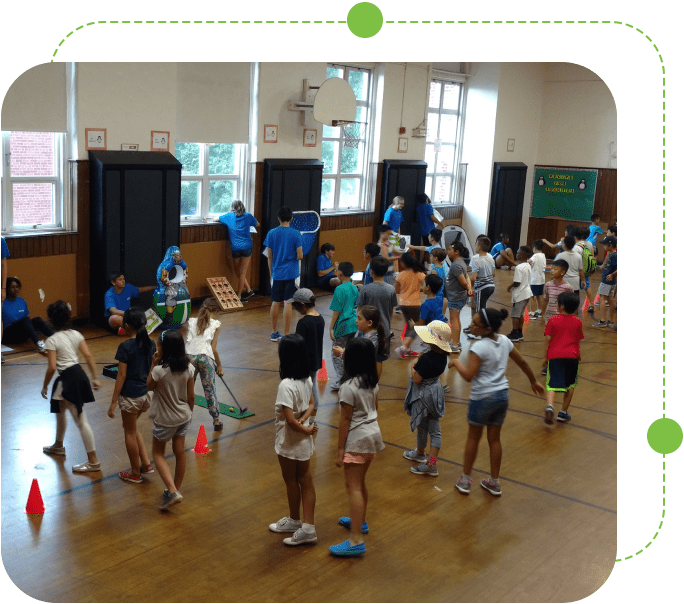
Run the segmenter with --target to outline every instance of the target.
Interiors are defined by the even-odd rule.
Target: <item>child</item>
[[[451,348],[450,344],[451,330],[446,322],[434,321],[426,326],[417,326],[416,330],[421,339],[430,346],[430,350],[422,354],[413,366],[404,403],[404,409],[411,418],[410,424],[412,432],[417,429],[417,449],[403,452],[403,458],[420,464],[409,469],[412,473],[435,477],[440,474],[436,465],[441,443],[440,419],[445,413],[444,391],[438,379],[446,369]],[[430,434],[430,456],[426,456],[425,449]]]
[[[114,409],[119,405],[125,436],[125,445],[131,466],[130,470],[118,472],[121,480],[138,484],[143,482],[141,474],[153,473],[141,434],[137,431],[137,420],[150,406],[150,398],[146,384],[156,346],[149,337],[146,327],[146,314],[141,308],[132,307],[123,314],[123,328],[131,338],[119,345],[115,357],[119,364],[116,381],[108,414],[109,418],[114,418]]]
[[[393,286],[394,283],[394,276],[397,271],[398,273],[398,259],[394,254],[394,247],[389,238],[392,233],[392,230],[388,225],[384,224],[379,227],[379,239],[378,243],[381,255],[390,261],[390,267],[387,272],[385,281]]]
[[[521,246],[518,251],[516,257],[519,263],[515,268],[513,283],[507,287],[507,291],[512,292],[512,297],[513,307],[511,313],[513,327],[511,333],[506,337],[513,342],[522,341],[523,337],[522,328],[524,320],[523,316],[525,309],[532,294],[530,286],[532,268],[528,262],[527,262],[532,255],[532,250],[527,246]]]
[[[284,301],[291,299],[296,289],[295,281],[299,275],[299,263],[303,258],[303,240],[300,232],[290,227],[293,214],[289,207],[282,206],[277,214],[279,226],[269,231],[263,243],[267,249],[269,271],[272,279],[271,294],[272,304],[270,314],[273,331],[271,335],[271,342],[278,342],[282,336],[278,331],[277,326],[281,307],[283,307],[284,329],[285,334],[289,333],[292,314],[292,308],[290,304]]]
[[[194,388],[193,371],[187,356],[183,336],[178,330],[167,330],[161,334],[157,344],[157,351],[153,354],[151,370],[147,378],[147,390],[154,391],[148,418],[153,422],[153,458],[158,471],[167,488],[163,491],[160,509],[165,510],[170,506],[179,503],[183,498],[179,490],[184,477],[186,464],[185,453],[185,436],[190,426],[194,405]],[[175,472],[173,478],[165,458],[165,447],[168,440],[172,440],[172,449],[176,459]]]
[[[384,217],[383,225],[388,225],[392,231],[398,234],[400,233],[400,226],[403,221],[403,214],[401,210],[404,206],[405,201],[403,197],[399,196],[395,196],[391,205],[385,212]]]
[[[379,388],[375,361],[375,349],[369,338],[355,338],[350,341],[344,356],[344,374],[339,394],[340,406],[340,424],[338,434],[338,451],[336,461],[336,467],[344,467],[345,482],[350,504],[350,516],[339,518],[339,524],[351,530],[350,538],[342,543],[330,547],[330,552],[337,556],[362,556],[366,551],[363,535],[369,532],[366,516],[368,497],[368,491],[365,484],[365,478],[371,462],[377,453],[383,449],[384,445],[377,420],[377,397]]]
[[[117,331],[119,336],[125,336],[126,332],[123,328],[123,313],[131,307],[131,299],[137,297],[143,292],[155,290],[155,286],[147,286],[140,288],[126,282],[124,274],[119,271],[114,271],[109,274],[109,280],[112,286],[105,294],[104,300],[105,312],[105,316],[108,320],[108,325],[113,331]]]
[[[565,275],[568,269],[568,264],[565,260],[559,259],[552,262],[550,268],[551,280],[545,283],[542,301],[542,314],[546,324],[550,318],[558,314],[557,305],[557,299],[560,294],[567,291],[573,292],[572,287],[565,279]]]
[[[357,308],[357,316],[356,321],[357,331],[354,335],[355,338],[360,337],[364,337],[370,339],[374,346],[376,351],[376,367],[379,379],[382,373],[382,363],[389,358],[389,351],[387,339],[384,326],[378,309],[372,306],[362,306]],[[344,349],[340,347],[333,347],[333,355],[340,356],[344,354]]]
[[[276,426],[275,449],[279,462],[283,479],[286,485],[289,508],[289,516],[269,525],[270,531],[278,533],[293,533],[292,537],[284,538],[283,543],[292,546],[317,543],[317,537],[314,524],[314,512],[316,496],[312,476],[310,472],[310,459],[315,449],[313,438],[318,429],[309,419],[315,409],[305,340],[299,335],[292,334],[282,337],[278,347],[281,383],[278,388],[275,407],[275,422]],[[300,503],[302,508],[302,520],[300,520]]]
[[[357,307],[366,306],[372,306],[376,308],[380,314],[387,340],[387,351],[391,350],[391,340],[394,335],[391,330],[391,318],[393,313],[393,309],[397,306],[397,299],[395,288],[384,281],[387,272],[390,265],[388,260],[381,255],[372,259],[370,263],[370,268],[373,281],[372,283],[363,287],[360,292],[356,301]]]
[[[594,313],[593,302],[594,298],[590,283],[590,276],[594,273],[596,268],[595,251],[595,246],[588,240],[590,231],[589,227],[578,227],[577,232],[578,240],[573,250],[580,254],[582,261],[582,268],[585,276],[584,281],[584,286],[586,298],[588,305],[588,312]]]
[[[533,250],[534,254],[530,260],[531,269],[532,267],[530,286],[531,290],[530,309],[534,308],[529,315],[529,319],[536,320],[542,316],[541,305],[542,298],[544,291],[546,263],[547,259],[543,251],[544,245],[543,240],[536,240],[533,244]]]
[[[603,266],[601,281],[598,291],[600,302],[599,321],[593,324],[592,327],[615,327],[614,319],[615,307],[615,297],[617,285],[617,239],[612,236],[608,236],[600,242],[605,248],[608,254]],[[610,305],[609,312],[609,317],[606,322],[606,303]]]
[[[307,354],[314,401],[314,410],[311,415],[312,421],[315,421],[320,400],[317,377],[318,372],[322,367],[323,345],[323,338],[325,330],[325,319],[315,310],[315,297],[312,291],[306,288],[301,288],[296,291],[292,300],[293,309],[302,315],[296,326],[295,333],[303,337],[306,344]]]
[[[422,290],[426,294],[426,298],[420,308],[420,317],[417,325],[426,325],[434,321],[448,322],[443,313],[442,306],[442,301],[438,296],[439,292],[443,290],[443,281],[437,274],[430,274],[425,279]]]
[[[333,347],[338,346],[345,348],[348,340],[355,334],[355,304],[358,294],[358,290],[351,282],[351,277],[355,269],[351,262],[342,262],[339,266],[338,273],[341,283],[335,290],[330,308],[333,312],[330,324],[330,337],[333,342]],[[332,362],[336,372],[336,380],[330,385],[331,391],[339,391],[339,380],[342,376],[343,368],[342,358],[333,356]]]
[[[367,285],[373,282],[372,276],[370,272],[370,263],[373,258],[380,255],[380,247],[376,242],[372,242],[367,244],[364,248],[364,259],[367,263],[367,266],[365,270],[364,277],[363,285]]]
[[[22,286],[18,278],[9,276],[6,280],[6,297],[2,305],[2,322],[4,326],[2,337],[2,342],[8,344],[20,344],[29,339],[34,343],[41,354],[45,354],[45,343],[38,338],[38,332],[48,337],[54,334],[54,330],[39,317],[29,318],[29,311],[26,301],[19,296]]]
[[[488,300],[495,291],[494,276],[495,262],[489,251],[492,242],[486,237],[479,237],[476,242],[476,249],[477,255],[471,260],[471,274],[470,276],[471,286],[474,293],[474,299],[473,312],[478,312],[481,308],[485,308]]]
[[[511,250],[508,246],[510,240],[508,233],[500,233],[500,240],[491,250],[491,255],[495,263],[497,268],[508,270],[512,267],[514,267],[518,264],[515,259]]]
[[[416,246],[410,244],[406,246],[409,250],[425,252],[426,259],[429,263],[430,253],[435,249],[441,247],[439,242],[440,242],[443,230],[438,228],[434,228],[429,231],[428,235],[423,239],[427,239],[424,245]],[[427,268],[428,272],[432,270],[431,266]]]
[[[529,365],[508,338],[499,334],[499,329],[509,313],[506,309],[483,309],[472,316],[471,333],[481,337],[472,344],[466,367],[457,359],[448,364],[454,367],[465,380],[472,383],[468,407],[467,420],[469,424],[464,456],[463,473],[454,486],[463,494],[469,494],[472,481],[470,477],[484,426],[487,426],[487,437],[490,455],[490,478],[481,481],[481,486],[495,496],[501,496],[499,477],[502,454],[500,435],[508,406],[508,381],[505,375],[509,357],[520,367],[528,378],[534,393],[542,397],[545,389],[536,379]]]
[[[411,344],[416,334],[413,325],[420,319],[420,291],[426,276],[419,262],[411,252],[406,252],[401,256],[400,263],[401,271],[395,280],[395,291],[401,300],[400,309],[404,315],[405,323],[404,339],[401,346],[396,350],[402,359],[418,356],[418,353],[411,350]]]
[[[190,363],[194,366],[195,375],[199,372],[207,404],[207,408],[213,420],[213,431],[222,431],[223,425],[219,417],[220,411],[215,391],[215,375],[223,376],[223,370],[217,347],[217,343],[221,327],[218,316],[221,309],[217,301],[213,297],[205,299],[201,307],[197,318],[190,318],[187,323],[186,350]]]
[[[590,219],[592,224],[588,227],[589,229],[589,234],[587,240],[593,247],[596,252],[597,246],[597,239],[598,235],[605,233],[602,228],[599,224],[601,218],[599,214],[593,214]]]
[[[321,247],[321,253],[317,260],[317,268],[318,282],[319,286],[325,289],[333,290],[336,286],[340,284],[340,280],[336,276],[339,263],[333,263],[332,259],[335,253],[335,248],[333,244],[329,243],[324,243]]]
[[[79,353],[85,358],[92,375],[92,388],[96,390],[100,387],[93,358],[82,334],[70,328],[71,314],[71,306],[61,299],[50,304],[47,309],[47,316],[56,332],[45,341],[45,348],[48,358],[48,365],[45,375],[41,396],[46,399],[48,386],[55,372],[60,373],[53,385],[50,406],[51,413],[55,413],[57,422],[56,436],[54,444],[43,448],[44,453],[62,456],[66,455],[63,441],[66,429],[66,409],[70,412],[80,432],[87,453],[88,461],[72,467],[72,472],[100,472],[100,464],[97,457],[93,433],[87,419],[83,404],[95,401],[88,378],[79,363]]]
[[[557,248],[557,254],[563,252],[563,238],[570,236],[572,237],[575,242],[577,240],[576,233],[577,226],[570,224],[565,227],[563,237],[555,244],[552,243],[545,239],[541,240],[543,243],[552,248]]]
[[[578,366],[580,359],[580,340],[584,338],[581,320],[575,314],[581,300],[575,292],[563,292],[558,297],[558,308],[559,314],[551,318],[547,324],[544,333],[546,341],[546,348],[543,365],[547,371],[546,376],[547,405],[545,409],[545,423],[549,424],[553,422],[554,409],[553,405],[555,392],[564,392],[562,410],[558,412],[557,421],[562,422],[568,421],[572,418],[567,411],[569,407],[578,382]]]
[[[555,257],[556,260],[560,259],[565,260],[568,264],[568,269],[565,276],[565,280],[570,284],[575,292],[579,295],[580,288],[584,286],[585,277],[582,265],[582,260],[581,255],[573,250],[576,240],[574,236],[568,234],[562,241],[563,251]]]
[[[451,324],[451,352],[460,353],[462,348],[460,343],[461,331],[460,312],[467,303],[468,297],[472,295],[471,283],[467,276],[468,268],[464,260],[469,258],[469,252],[460,241],[454,241],[447,251],[451,262],[445,286],[445,291],[449,313],[449,320]]]

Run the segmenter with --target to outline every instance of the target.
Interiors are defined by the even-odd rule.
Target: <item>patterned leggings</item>
[[[218,419],[220,413],[215,391],[216,362],[210,357],[204,354],[198,355],[188,355],[189,362],[199,371],[201,381],[207,402],[209,413],[213,419]]]

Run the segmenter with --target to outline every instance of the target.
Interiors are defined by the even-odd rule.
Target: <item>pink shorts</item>
[[[374,453],[363,453],[345,452],[343,460],[344,463],[363,464],[367,461],[370,461],[374,459],[375,455]]]

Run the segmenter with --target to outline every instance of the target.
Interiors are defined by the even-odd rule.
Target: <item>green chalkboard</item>
[[[538,218],[561,218],[576,221],[582,221],[589,222],[594,210],[594,202],[598,169],[581,169],[558,167],[535,167],[531,209],[530,216]]]

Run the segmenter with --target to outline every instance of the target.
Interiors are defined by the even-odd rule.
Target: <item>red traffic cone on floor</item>
[[[524,316],[524,322],[527,323],[530,321],[528,308],[526,306]]]
[[[589,301],[588,297],[585,296],[585,301],[582,308],[583,312],[585,312],[588,310],[589,306]]]
[[[33,478],[31,487],[26,507],[26,514],[43,514],[45,510],[37,479]]]
[[[328,381],[328,375],[326,367],[325,360],[322,360],[322,366],[319,370],[317,374],[317,381]]]
[[[195,446],[193,452],[200,454],[206,454],[212,451],[208,448],[206,435],[204,425],[201,425],[199,431]]]

